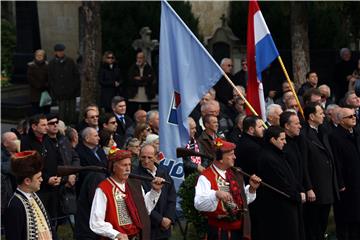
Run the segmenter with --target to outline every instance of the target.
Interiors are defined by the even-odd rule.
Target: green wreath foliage
[[[200,239],[205,236],[206,232],[206,224],[207,220],[206,219],[200,212],[196,210],[194,206],[195,188],[199,175],[197,172],[189,175],[181,185],[179,189],[178,193],[182,200],[180,202],[183,213],[188,222],[191,222],[195,228],[196,232],[196,233],[199,238]]]

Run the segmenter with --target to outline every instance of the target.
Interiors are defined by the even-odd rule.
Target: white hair
[[[267,119],[270,115],[274,114],[275,110],[278,109],[282,110],[282,107],[278,104],[271,104],[267,106],[266,111],[266,117]]]
[[[153,119],[157,113],[158,114],[160,113],[156,110],[151,110],[147,112],[146,118],[146,122],[149,123],[149,121]]]
[[[348,48],[341,48],[339,52],[340,56],[342,57],[345,52],[350,52],[351,53],[350,49]]]
[[[221,61],[220,66],[224,64],[225,64],[225,62],[230,60],[231,62],[231,59],[229,58],[223,58]]]
[[[93,131],[96,131],[96,129],[92,127],[86,127],[86,128],[82,130],[81,135],[82,139],[85,140],[89,134]]]

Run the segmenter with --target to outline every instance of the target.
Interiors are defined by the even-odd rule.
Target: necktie
[[[119,119],[125,126],[125,122],[124,115],[121,115],[119,118]]]

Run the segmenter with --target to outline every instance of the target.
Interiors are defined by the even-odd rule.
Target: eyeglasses
[[[356,118],[356,114],[354,114],[347,116],[343,117],[343,119],[347,119]]]
[[[59,119],[58,121],[50,122],[48,122],[48,125],[54,125],[59,123]]]
[[[226,65],[229,67],[233,67],[233,65],[231,64]]]

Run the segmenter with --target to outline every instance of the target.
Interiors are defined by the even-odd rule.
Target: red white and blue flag
[[[259,115],[265,120],[265,104],[261,73],[270,65],[279,54],[259,7],[257,1],[250,1],[249,4],[248,25],[247,34],[247,54],[248,74],[247,95],[247,99]]]

